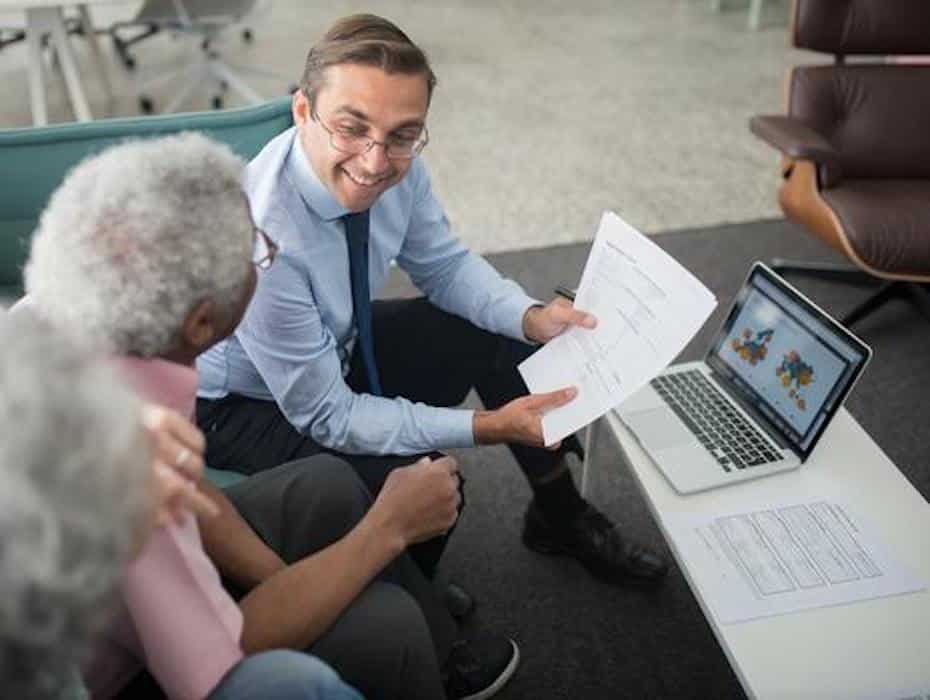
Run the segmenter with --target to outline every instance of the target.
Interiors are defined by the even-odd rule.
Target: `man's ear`
[[[295,124],[299,127],[304,126],[311,118],[311,107],[310,102],[302,89],[299,89],[293,93],[292,102],[292,117]]]
[[[182,326],[182,336],[185,344],[198,350],[208,347],[214,342],[218,331],[218,322],[215,304],[212,299],[207,298],[197,303],[187,316]]]

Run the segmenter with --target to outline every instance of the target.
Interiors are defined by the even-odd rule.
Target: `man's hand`
[[[411,544],[424,541],[448,531],[456,521],[461,498],[458,489],[457,463],[454,458],[448,456],[435,460],[426,457],[409,466],[395,469],[389,474],[371,510],[383,517],[387,527],[398,537],[402,548]]]
[[[476,411],[474,415],[473,428],[476,444],[519,443],[535,447],[543,447],[542,417],[546,412],[568,403],[577,396],[577,390],[572,387],[544,394],[534,394],[516,399],[494,411]],[[560,442],[547,447],[551,449],[559,448]]]
[[[588,329],[596,328],[597,321],[593,315],[575,309],[569,300],[559,297],[544,306],[532,306],[526,312],[523,319],[523,332],[527,338],[538,343],[545,343],[562,333],[571,326],[577,326]]]
[[[197,490],[197,484],[203,476],[204,462],[205,438],[199,429],[178,413],[152,404],[145,406],[143,413],[143,424],[148,431],[154,448],[152,467],[154,515],[156,525],[160,526],[172,521],[179,522],[186,511],[191,510],[201,515],[214,516],[220,511],[212,501]]]

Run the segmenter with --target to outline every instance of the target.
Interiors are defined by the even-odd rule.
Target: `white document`
[[[721,622],[727,624],[814,608],[829,606],[923,590],[925,585],[918,577],[891,557],[862,520],[855,517],[848,506],[824,497],[814,501],[773,505],[745,512],[718,516],[682,515],[665,518],[664,523],[681,556],[686,560],[705,599]]]
[[[570,403],[543,416],[543,432],[546,445],[553,444],[615,408],[652,379],[674,359],[705,322],[716,304],[713,294],[689,272],[653,242],[610,212],[604,212],[585,267],[575,301],[574,307],[596,315],[598,326],[592,330],[573,328],[554,339],[518,367],[531,393],[544,393],[571,386],[578,388],[578,396]]]

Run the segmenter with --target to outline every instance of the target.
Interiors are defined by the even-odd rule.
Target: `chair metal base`
[[[255,105],[267,101],[267,97],[254,90],[245,80],[246,76],[261,79],[271,79],[289,86],[288,80],[283,76],[251,66],[241,66],[223,60],[221,52],[215,45],[226,25],[218,24],[214,27],[207,27],[202,31],[196,31],[183,24],[177,26],[161,25],[162,30],[168,29],[189,40],[194,40],[198,43],[194,49],[196,57],[189,61],[185,68],[158,75],[143,83],[139,89],[141,111],[147,114],[157,111],[168,113],[178,111],[196,91],[209,90],[211,85],[216,89],[209,97],[213,108],[218,109],[224,108],[226,92],[231,92],[246,103]],[[154,102],[148,93],[153,87],[164,84],[180,85],[174,95],[162,110],[155,110]],[[243,41],[251,42],[254,37],[248,28],[242,30]],[[142,40],[145,36],[139,36],[137,40]],[[113,32],[114,41],[117,35]]]
[[[243,73],[263,77],[268,77],[265,72],[224,62],[218,56],[210,55],[204,60],[182,70],[158,76],[140,89],[140,103],[149,107],[142,107],[145,112],[152,111],[153,104],[146,92],[153,87],[167,83],[180,84],[180,88],[161,112],[170,113],[178,111],[197,90],[203,90],[211,84],[217,87],[217,92],[210,96],[214,108],[222,108],[224,94],[228,90],[234,93],[243,101],[249,104],[261,104],[268,99],[254,90],[242,78]]]
[[[0,28],[0,51],[6,46],[26,40],[26,30],[17,28]],[[64,20],[66,32],[70,35],[75,34],[86,36],[88,31],[94,32],[93,27],[85,27],[80,18],[70,18]],[[42,36],[41,47],[46,48],[49,43],[47,36]]]
[[[0,50],[2,50],[5,46],[25,40],[26,34],[24,30],[14,29],[8,29],[0,28]]]
[[[775,258],[769,265],[780,274],[788,274],[875,288],[876,290],[839,320],[845,327],[850,327],[894,299],[904,299],[912,304],[930,321],[930,285],[898,280],[882,280],[871,275],[852,265],[790,261]]]
[[[161,28],[156,22],[138,24],[130,23],[119,23],[112,26],[109,31],[115,51],[123,65],[130,70],[134,69],[136,65],[135,57],[129,51],[131,46],[160,32]],[[126,37],[120,35],[127,30],[136,32]]]

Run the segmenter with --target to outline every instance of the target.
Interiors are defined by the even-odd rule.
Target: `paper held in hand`
[[[716,305],[716,298],[699,280],[654,243],[611,212],[604,212],[584,269],[574,306],[595,315],[599,323],[594,330],[572,328],[551,341],[518,367],[531,393],[544,393],[571,386],[578,387],[578,395],[572,402],[543,416],[543,432],[546,445],[551,445],[615,408],[664,369],[681,351],[702,326]]]

